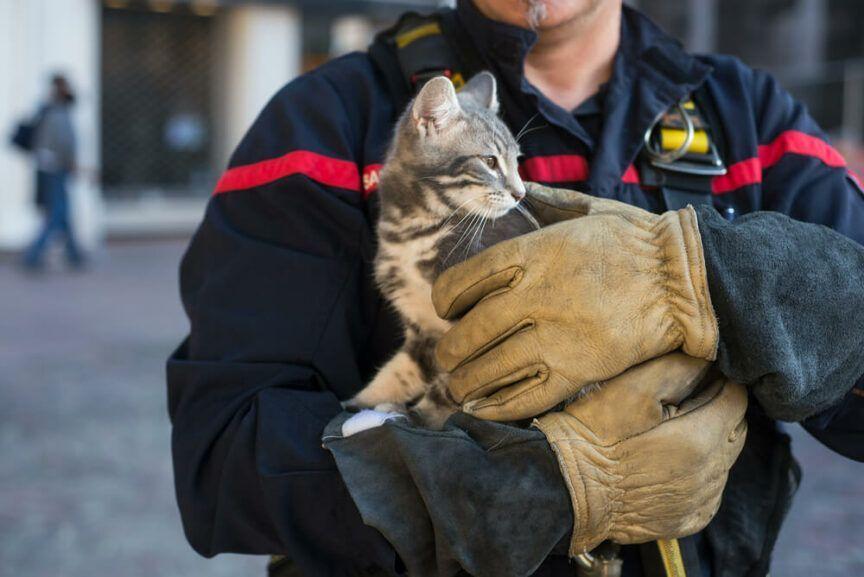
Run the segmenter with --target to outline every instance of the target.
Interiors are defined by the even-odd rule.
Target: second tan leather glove
[[[547,414],[534,422],[543,431],[555,451],[571,497],[575,523],[570,545],[570,555],[575,556],[591,550],[607,538],[624,545],[687,536],[704,528],[717,511],[729,471],[742,449],[746,434],[747,394],[742,386],[721,379],[690,396],[705,374],[708,363],[674,353],[640,365],[601,385],[599,390],[570,404],[563,411]]]
[[[442,273],[433,287],[433,302],[440,317],[459,321],[438,343],[437,356],[442,368],[451,372],[449,386],[455,400],[477,417],[495,420],[515,420],[542,414],[590,383],[606,380],[639,363],[679,348],[694,357],[713,361],[717,349],[718,329],[708,291],[704,261],[695,212],[691,207],[658,215],[614,201],[595,199],[566,190],[565,202],[553,207],[547,193],[542,220],[575,217],[517,238],[505,241]]]

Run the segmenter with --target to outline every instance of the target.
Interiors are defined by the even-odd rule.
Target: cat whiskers
[[[478,213],[469,213],[470,219],[460,237],[441,262],[446,263],[453,254],[472,231],[474,227],[483,217],[483,215]]]
[[[543,125],[534,127],[529,129],[529,126],[533,121],[540,113],[535,113],[526,123],[514,138],[518,145],[519,141],[520,143],[521,138],[532,132],[546,128],[550,127],[547,123]]]
[[[533,121],[539,114],[539,112],[531,116],[528,120],[519,131],[514,138],[517,143],[524,132]]]
[[[483,196],[482,192],[469,199],[457,207],[452,211],[448,217],[447,216],[438,228],[442,228],[451,220],[457,215],[458,211],[470,203],[479,200]],[[461,224],[465,219],[465,218],[471,214],[469,210],[457,224],[450,228],[447,232],[450,232]]]
[[[475,212],[468,211],[459,221],[444,231],[444,235],[449,235],[466,221],[470,217],[471,217],[477,213],[473,213]]]
[[[543,125],[535,127],[524,131],[520,136],[521,137],[531,133],[532,132],[544,129],[549,127],[548,123]],[[518,140],[517,138],[517,142],[518,144]]]
[[[519,202],[515,207],[529,222],[536,230],[539,230],[541,227],[537,220],[530,212],[523,202]]]
[[[474,247],[479,247],[486,224],[489,222],[489,217],[492,211],[492,208],[488,207],[484,211],[483,216],[478,225],[471,239],[465,249],[465,257],[467,257],[470,250]]]

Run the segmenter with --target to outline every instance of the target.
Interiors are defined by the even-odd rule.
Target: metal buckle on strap
[[[709,148],[707,154],[688,152],[696,135],[696,130],[693,119],[683,101],[676,103],[675,108],[683,122],[684,137],[682,143],[675,149],[665,151],[658,141],[657,128],[664,129],[661,125],[662,115],[647,129],[643,137],[645,148],[645,152],[652,166],[662,170],[698,176],[717,176],[726,174],[727,170],[713,141],[709,139],[708,144]]]
[[[611,557],[595,556],[586,552],[575,557],[575,561],[577,565],[577,575],[580,577],[621,577],[623,563],[621,558],[616,556]]]
[[[623,560],[620,556],[620,545],[611,541],[604,541],[591,552],[585,552],[575,557],[574,560],[577,566],[577,575],[580,577],[620,577],[622,573]]]

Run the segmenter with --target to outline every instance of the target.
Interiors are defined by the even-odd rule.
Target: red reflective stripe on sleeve
[[[714,194],[722,194],[744,186],[762,183],[762,171],[776,164],[787,154],[795,154],[818,159],[829,167],[838,168],[846,167],[846,163],[841,154],[822,139],[796,130],[790,130],[782,133],[770,143],[758,146],[758,156],[730,165],[726,175],[715,177],[712,182],[712,190]],[[856,181],[855,175],[850,172],[850,176]]]
[[[267,184],[293,174],[301,174],[321,184],[360,192],[361,179],[358,167],[353,162],[334,158],[308,151],[293,151],[280,157],[242,166],[231,168],[225,172],[217,183],[214,194],[247,189]]]
[[[782,133],[769,144],[758,146],[758,155],[764,169],[778,163],[785,154],[797,154],[817,158],[830,167],[846,167],[846,162],[840,153],[823,140],[817,137],[809,135],[799,131],[790,130]]]
[[[762,179],[762,167],[759,158],[750,158],[729,166],[725,175],[714,177],[712,181],[712,190],[713,194],[722,194],[747,185],[760,183]]]
[[[380,180],[380,172],[383,165],[379,164],[371,164],[373,165],[368,165],[363,169],[362,182],[364,197],[368,197],[373,192],[377,190]]]
[[[575,182],[587,180],[589,173],[588,163],[584,157],[579,155],[552,155],[548,156],[539,156],[526,159],[520,164],[520,175],[526,180],[552,183],[563,182]]]
[[[524,180],[555,183],[560,182],[576,182],[585,181],[589,178],[590,170],[587,159],[580,155],[551,155],[533,157],[523,160],[519,167],[520,174]],[[625,184],[640,184],[639,174],[635,166],[631,164],[626,169],[621,179]]]

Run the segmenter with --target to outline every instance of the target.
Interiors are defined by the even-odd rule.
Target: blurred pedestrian
[[[40,232],[25,254],[23,263],[28,269],[37,270],[43,266],[44,255],[53,237],[59,235],[64,237],[67,263],[76,268],[81,267],[85,261],[75,237],[70,219],[68,181],[75,169],[76,137],[71,118],[71,108],[75,100],[74,93],[67,78],[61,74],[52,75],[49,101],[40,109],[34,129],[32,151],[36,167],[37,201],[43,208],[43,222]]]

